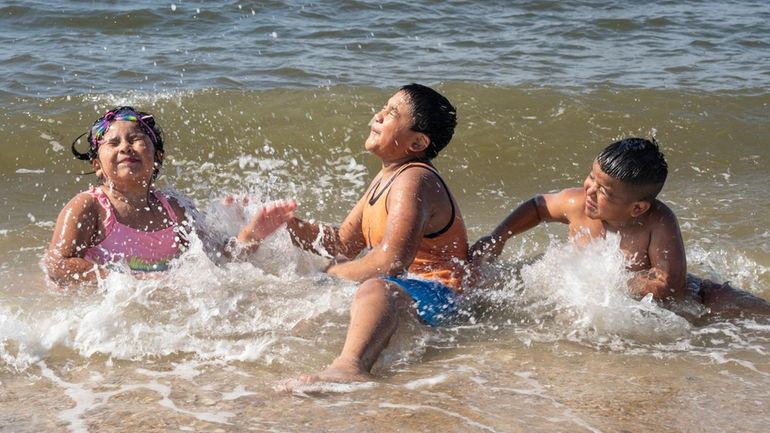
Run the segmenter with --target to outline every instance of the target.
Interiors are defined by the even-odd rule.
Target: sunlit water
[[[375,367],[375,380],[361,385],[327,385],[301,388],[291,395],[279,391],[285,380],[326,367],[342,347],[354,285],[322,274],[323,259],[295,250],[284,231],[273,237],[246,263],[224,263],[208,255],[197,239],[168,272],[148,279],[114,272],[95,287],[68,294],[48,290],[39,264],[59,210],[69,198],[93,181],[84,164],[69,158],[65,146],[101,108],[128,102],[155,112],[166,132],[168,159],[159,182],[168,192],[190,197],[213,238],[233,235],[246,218],[219,204],[226,193],[251,196],[250,212],[262,201],[295,196],[300,204],[299,215],[339,223],[368,184],[377,163],[361,149],[370,116],[392,90],[361,87],[296,91],[171,93],[166,95],[125,94],[47,99],[33,115],[5,110],[3,133],[26,145],[5,149],[3,203],[8,215],[0,239],[5,258],[0,271],[0,342],[3,426],[12,431],[190,430],[261,431],[391,431],[394,419],[409,432],[444,426],[457,431],[682,431],[694,426],[705,431],[762,431],[768,401],[768,324],[747,320],[721,321],[695,325],[653,303],[634,301],[624,293],[624,262],[611,238],[580,250],[566,240],[566,227],[551,224],[511,240],[500,265],[487,271],[498,278],[467,293],[462,321],[444,328],[428,329],[409,317]],[[766,202],[767,125],[753,118],[767,108],[767,98],[655,92],[567,94],[555,91],[456,84],[440,87],[457,102],[461,120],[455,140],[436,162],[459,199],[473,239],[488,231],[517,203],[538,192],[580,184],[595,153],[609,141],[626,134],[655,134],[664,146],[673,173],[661,197],[677,212],[686,239],[690,273],[730,283],[767,299],[770,278]]]
[[[766,431],[770,398],[770,325],[752,320],[690,322],[658,305],[626,296],[624,262],[612,238],[579,249],[567,241],[565,226],[540,227],[510,241],[500,264],[486,270],[492,280],[468,291],[459,323],[431,330],[408,315],[366,384],[308,386],[290,394],[279,391],[285,380],[326,367],[342,348],[354,284],[323,275],[324,260],[296,250],[283,231],[274,236],[246,263],[222,263],[193,238],[189,250],[165,273],[146,278],[114,272],[96,286],[69,293],[48,290],[40,264],[59,209],[96,179],[69,154],[69,144],[105,109],[127,103],[155,114],[167,137],[167,157],[158,186],[189,198],[214,239],[231,236],[245,219],[219,204],[227,192],[251,197],[250,212],[262,201],[295,196],[302,217],[340,223],[377,170],[377,161],[362,149],[370,116],[403,83],[414,80],[434,85],[458,106],[459,123],[454,140],[435,162],[459,201],[473,240],[491,230],[516,204],[538,193],[581,184],[597,151],[624,135],[656,136],[672,168],[661,198],[677,213],[686,244],[689,272],[770,298],[770,219],[767,215],[770,99],[767,93],[767,7],[761,2],[734,2],[727,5],[659,4],[625,8],[619,3],[535,2],[511,6],[506,2],[362,3],[224,5],[215,10],[203,3],[133,4],[6,2],[2,4],[2,63],[9,73],[0,96],[0,152],[0,431],[28,432],[139,431],[456,431],[463,432]],[[114,63],[130,52],[136,62]]]

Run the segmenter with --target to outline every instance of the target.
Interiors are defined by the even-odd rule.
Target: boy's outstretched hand
[[[492,235],[488,235],[481,238],[474,243],[469,249],[469,257],[471,262],[475,264],[487,263],[495,260],[502,252],[505,245],[504,241],[495,239]]]
[[[297,207],[296,201],[292,199],[269,202],[258,210],[252,218],[240,232],[237,237],[238,241],[246,246],[258,243],[272,234],[281,226],[294,216],[294,212]]]

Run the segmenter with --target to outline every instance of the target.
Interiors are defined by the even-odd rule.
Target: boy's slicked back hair
[[[653,200],[661,190],[667,177],[667,164],[663,155],[660,151],[656,141],[639,138],[625,138],[610,145],[600,152],[597,158],[597,162],[604,173],[626,184],[639,191],[639,199],[646,200]]]
[[[414,121],[412,130],[423,133],[430,138],[430,143],[425,152],[425,156],[429,159],[433,159],[450,142],[457,124],[456,111],[447,98],[429,87],[413,83],[400,88],[407,95],[411,108]]]

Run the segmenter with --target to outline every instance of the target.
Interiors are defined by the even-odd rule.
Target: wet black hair
[[[155,122],[154,116],[148,113],[136,110],[132,107],[128,106],[121,106],[112,109],[107,112],[101,117],[95,121],[87,133],[83,133],[74,140],[71,146],[71,150],[77,159],[88,161],[92,161],[98,158],[98,148],[104,135],[114,121],[131,121],[137,123],[144,132],[150,139],[153,144],[156,156],[155,161],[157,165],[154,170],[153,175],[153,180],[157,177],[162,160],[157,157],[158,153],[164,154],[164,141],[162,129]],[[86,135],[89,147],[86,152],[79,152],[75,147],[79,139]]]
[[[456,111],[447,98],[429,87],[413,83],[400,88],[407,96],[412,111],[413,121],[412,130],[426,134],[431,141],[425,152],[425,157],[430,160],[437,156],[441,150],[447,146],[453,135],[454,129],[457,124]]]
[[[596,159],[602,171],[608,175],[630,186],[639,192],[639,199],[650,201],[654,199],[661,190],[667,177],[667,164],[655,139],[632,138],[623,139],[611,144],[599,153]]]

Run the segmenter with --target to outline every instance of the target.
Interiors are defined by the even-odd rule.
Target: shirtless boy
[[[620,235],[620,247],[629,262],[628,269],[637,273],[629,283],[629,291],[640,298],[650,293],[658,301],[668,303],[681,301],[690,296],[714,313],[722,315],[770,315],[770,303],[749,293],[707,281],[688,283],[684,245],[677,220],[672,210],[656,198],[667,178],[667,165],[655,141],[638,138],[627,138],[607,146],[596,158],[582,188],[568,188],[557,193],[538,195],[520,205],[488,235],[478,240],[470,249],[474,262],[488,261],[500,255],[508,239],[541,223],[555,221],[568,224],[570,236],[580,243],[613,232]]]
[[[366,192],[339,227],[310,223],[295,218],[289,221],[288,228],[294,242],[302,248],[334,258],[326,272],[342,278],[362,282],[354,296],[349,327],[342,352],[327,369],[317,375],[300,378],[302,382],[343,382],[368,379],[371,368],[399,325],[399,309],[414,310],[424,323],[435,326],[450,318],[456,309],[455,298],[462,288],[468,249],[466,229],[456,201],[431,161],[451,140],[456,122],[455,110],[446,98],[429,88],[418,84],[411,84],[401,88],[374,117],[364,147],[381,160],[382,167]]]

